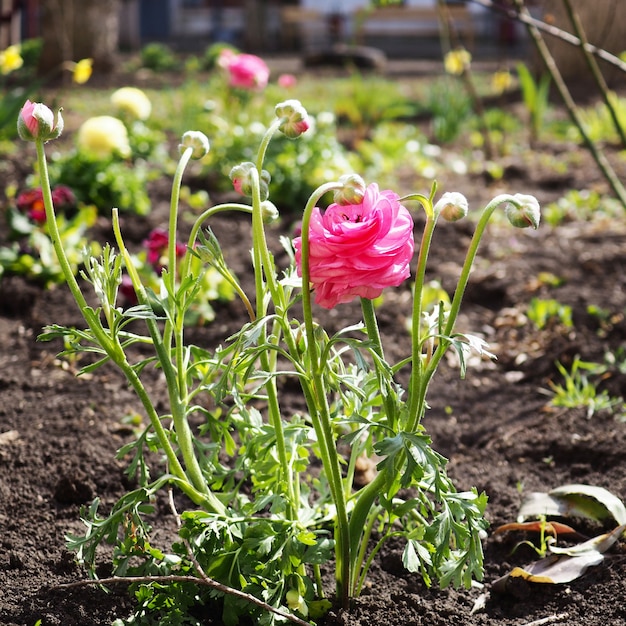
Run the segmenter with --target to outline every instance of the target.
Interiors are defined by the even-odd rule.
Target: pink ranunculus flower
[[[226,57],[224,64],[229,74],[229,83],[231,87],[249,90],[262,90],[267,86],[269,79],[270,71],[266,63],[259,56],[248,54],[237,54],[230,57]]]
[[[400,202],[397,194],[389,190],[380,191],[377,184],[373,183],[367,186],[362,202],[355,204],[331,204],[323,214],[316,206],[312,212],[309,231],[309,259],[310,281],[315,291],[315,303],[329,309],[358,297],[373,299],[379,296],[385,287],[398,285],[410,276],[410,263],[414,253],[413,220],[409,212]],[[302,240],[299,236],[294,241],[298,274],[301,275],[302,250]]]
[[[295,75],[289,73],[285,73],[278,76],[277,83],[280,87],[288,89],[294,87],[297,83],[297,79]]]

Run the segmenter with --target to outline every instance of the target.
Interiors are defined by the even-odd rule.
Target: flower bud
[[[537,230],[540,220],[540,204],[534,196],[521,194],[516,194],[510,202],[506,205],[505,214],[512,225],[519,228],[524,228],[531,227]]]
[[[266,224],[271,224],[277,221],[279,217],[279,213],[278,209],[275,204],[268,200],[266,200],[261,203],[261,209],[263,221]]]
[[[298,137],[309,129],[310,124],[306,110],[298,100],[292,99],[278,104],[275,108],[276,115],[283,120],[278,129],[286,136],[293,139]]]
[[[467,216],[469,208],[468,206],[468,202],[464,195],[458,192],[445,192],[434,207],[434,211],[435,215],[441,215],[446,221],[457,221]]]
[[[29,100],[27,100],[20,112],[17,125],[18,133],[21,139],[28,141],[42,140],[46,142],[50,140],[58,138],[62,133],[64,125],[60,110],[57,114],[57,119],[55,124],[53,111],[45,105],[40,103],[34,103]]]
[[[183,134],[181,144],[179,144],[179,151],[181,154],[188,148],[193,148],[192,158],[196,159],[200,159],[207,155],[210,149],[209,141],[205,134],[199,131],[188,131]]]
[[[342,188],[338,189],[334,192],[334,202],[339,205],[343,206],[360,204],[363,200],[365,193],[366,186],[364,181],[358,174],[349,174],[340,177],[339,181],[343,186]]]
[[[244,162],[232,168],[230,174],[230,178],[236,191],[244,196],[252,197],[252,185],[251,172],[257,168],[253,162]],[[267,200],[269,193],[269,184],[272,178],[267,170],[261,170],[259,178],[260,197],[262,201]]]

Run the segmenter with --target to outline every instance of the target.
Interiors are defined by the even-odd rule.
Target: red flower
[[[169,235],[165,230],[157,228],[151,231],[147,239],[143,244],[147,250],[147,260],[157,273],[160,273],[163,267],[164,256],[166,258],[169,242]],[[186,252],[186,246],[180,243],[176,243],[176,256],[180,259]]]
[[[35,222],[40,224],[44,223],[46,219],[45,208],[43,200],[43,194],[41,188],[37,188],[21,192],[16,199],[16,204],[19,210],[27,214],[29,218]],[[72,190],[68,187],[63,185],[59,185],[52,190],[52,199],[57,208],[72,206],[76,204],[76,199]]]
[[[309,232],[309,260],[310,280],[315,291],[315,302],[329,309],[358,297],[373,299],[380,295],[384,287],[398,285],[411,275],[409,265],[414,252],[413,221],[407,209],[400,204],[398,195],[389,190],[379,191],[378,185],[372,183],[367,187],[361,203],[355,204],[331,204],[322,215],[318,207],[313,209]],[[298,272],[301,276],[301,236],[294,240]]]

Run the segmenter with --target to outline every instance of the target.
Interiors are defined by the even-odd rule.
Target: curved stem
[[[165,376],[171,412],[178,443],[185,465],[187,474],[193,487],[204,495],[211,504],[211,509],[222,514],[225,510],[223,505],[210,490],[206,482],[194,450],[193,438],[189,424],[186,418],[185,407],[180,398],[176,370],[172,364],[168,350],[163,341],[156,320],[148,317],[145,321],[154,345],[159,363]],[[149,301],[145,290],[123,240],[120,228],[118,212],[114,209],[112,222],[115,237],[139,301],[143,305],[149,306]]]
[[[411,324],[411,337],[412,345],[411,370],[408,394],[408,410],[409,422],[419,423],[424,404],[419,401],[419,395],[418,391],[422,377],[424,364],[422,360],[422,339],[421,335],[423,310],[422,309],[422,300],[428,256],[436,223],[436,217],[431,210],[426,210],[427,218],[422,236],[416,269]]]
[[[119,344],[113,341],[102,327],[98,319],[92,312],[78,284],[61,243],[52,197],[46,159],[42,140],[36,142],[38,161],[48,232],[69,288],[94,336],[111,359],[122,371],[138,396],[145,410],[162,448],[167,458],[170,470],[174,475],[187,485],[183,490],[196,504],[208,506],[215,511],[225,511],[223,505],[216,499],[208,498],[202,489],[197,489],[189,480],[170,443],[169,438],[141,381],[127,359]]]
[[[407,427],[408,432],[413,432],[420,422],[424,412],[426,394],[430,380],[449,345],[449,338],[453,331],[471,271],[478,249],[481,240],[490,218],[493,213],[499,205],[509,201],[516,202],[512,195],[506,194],[501,194],[492,199],[483,211],[478,222],[469,246],[450,308],[447,321],[437,347],[427,364],[419,380],[415,380],[415,388],[411,388],[411,392],[417,396],[411,400],[411,405],[414,409],[410,415]]]
[[[310,287],[309,244],[309,231],[311,215],[316,203],[326,192],[343,187],[340,183],[328,183],[318,188],[309,198],[303,214],[301,248],[301,263],[303,314],[307,343],[308,361],[310,366],[313,395],[310,401],[314,403],[310,411],[320,446],[320,455],[336,509],[336,571],[337,593],[344,608],[349,606],[351,571],[352,571],[350,525],[348,517],[339,459],[334,438],[325,382],[322,371],[326,364],[320,362],[313,318]]]

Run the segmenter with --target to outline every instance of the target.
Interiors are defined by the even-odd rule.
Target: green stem
[[[257,155],[256,164],[255,162],[256,168],[260,175],[265,158],[266,152],[270,142],[275,132],[279,129],[280,125],[284,122],[284,118],[276,118],[268,128],[261,142]]]
[[[351,591],[354,596],[358,597],[368,571],[372,556],[368,559],[368,563],[364,566],[363,565],[366,560],[367,547],[373,530],[374,525],[382,507],[376,506],[370,512],[361,537],[359,550],[354,562],[354,569],[352,573],[353,579],[351,582]]]
[[[445,327],[436,349],[426,366],[419,380],[415,380],[415,389],[411,387],[411,392],[417,396],[411,400],[411,405],[415,410],[410,414],[407,431],[414,432],[421,420],[424,411],[426,395],[429,383],[442,357],[449,345],[449,338],[452,334],[460,308],[480,242],[491,216],[498,206],[509,201],[515,201],[512,195],[506,194],[501,194],[492,199],[483,211],[477,225],[470,243],[453,298]]]
[[[360,299],[363,316],[368,338],[373,343],[373,348],[382,361],[384,359],[384,353],[379,329],[376,318],[373,302],[371,299],[365,298]]]
[[[428,256],[437,219],[432,210],[432,202],[429,201],[428,205],[425,204],[427,218],[421,240],[415,279],[411,325],[412,354],[411,361],[412,365],[409,384],[408,405],[409,423],[417,425],[421,419],[424,408],[419,396],[419,389],[421,385],[424,364],[422,360],[422,301]],[[407,432],[412,432],[415,428],[409,428]]]
[[[182,154],[179,160],[176,171],[173,178],[170,204],[168,238],[168,272],[170,283],[170,288],[172,296],[175,292],[177,260],[176,248],[177,234],[177,222],[180,194],[182,179],[185,169],[193,153],[193,147],[187,147]]]
[[[349,605],[351,572],[352,568],[350,526],[347,511],[340,464],[333,433],[331,417],[323,371],[327,364],[320,362],[313,318],[310,285],[309,246],[309,232],[311,215],[316,203],[326,192],[343,187],[340,183],[328,183],[318,188],[310,197],[305,208],[302,221],[301,262],[303,317],[307,342],[308,361],[310,365],[313,396],[309,401],[314,403],[310,412],[319,442],[321,459],[336,508],[336,571],[337,593],[343,607],[347,609]]]
[[[223,505],[210,490],[205,480],[194,449],[192,432],[186,417],[185,407],[179,394],[177,373],[171,361],[168,349],[163,342],[156,320],[148,317],[145,321],[154,345],[159,363],[165,376],[172,418],[179,448],[186,468],[186,473],[195,489],[203,494],[210,504],[212,510],[218,513],[222,513],[226,510]],[[118,212],[114,209],[112,222],[115,237],[139,301],[143,305],[150,306],[148,297],[128,251],[125,246],[120,228]]]
[[[102,327],[98,319],[93,313],[82,292],[75,277],[62,245],[56,220],[43,141],[36,141],[37,154],[48,232],[69,288],[88,325],[94,336],[110,358],[122,371],[140,399],[167,459],[171,472],[188,486],[182,490],[197,504],[214,504],[201,490],[197,490],[189,481],[171,445],[167,434],[141,381],[127,359],[119,344],[113,341]],[[219,512],[225,508],[217,501]]]
[[[216,214],[220,212],[231,210],[249,213],[252,214],[252,207],[248,205],[236,203],[228,203],[208,208],[197,218],[193,225],[189,236],[187,245],[188,249],[193,249],[200,229],[204,221]],[[191,257],[188,253],[183,261],[181,268],[181,275],[186,276],[189,274],[191,261]]]
[[[278,302],[282,300],[276,279],[276,271],[268,249],[264,226],[260,195],[260,171],[255,169],[251,171],[252,183],[252,221],[253,255],[255,263],[256,302],[257,306],[256,313],[257,319],[261,319],[266,313],[267,306],[265,285],[267,285],[273,302]],[[287,493],[287,516],[293,517],[297,508],[291,468],[288,458],[285,435],[276,385],[276,378],[271,376],[265,385],[268,401],[268,416],[275,433],[276,445],[281,471],[281,481]],[[260,341],[271,341],[277,346],[280,340],[280,325],[274,325],[274,330],[270,338],[266,338],[266,327],[264,324]],[[272,371],[271,362],[274,357],[265,349],[260,355],[260,359],[263,370],[268,372]]]
[[[184,406],[187,402],[188,391],[185,362],[184,325],[185,308],[178,304],[176,295],[177,275],[177,223],[181,185],[184,172],[193,152],[193,147],[187,147],[183,152],[179,160],[172,184],[169,218],[168,239],[168,274],[169,286],[168,293],[169,307],[174,336],[174,345],[177,379],[177,389],[176,396]]]

